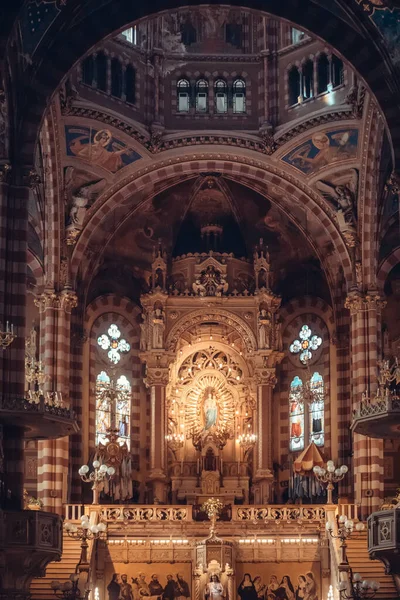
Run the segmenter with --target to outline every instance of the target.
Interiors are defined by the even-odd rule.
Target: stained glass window
[[[290,346],[289,350],[293,354],[299,354],[300,361],[305,365],[312,357],[312,350],[315,351],[321,346],[322,342],[322,338],[312,332],[310,327],[306,324],[301,327],[299,334],[299,339],[294,340]]]
[[[289,399],[289,417],[290,439],[290,451],[304,450],[304,433],[305,425],[303,395],[303,381],[297,376],[295,376],[290,384]]]
[[[116,365],[120,361],[121,357],[121,353],[126,353],[130,351],[130,344],[124,339],[120,339],[121,333],[117,325],[113,324],[109,328],[107,334],[103,334],[98,337],[98,345],[104,350],[108,350],[107,354],[109,359],[112,363]]]
[[[310,379],[304,383],[297,374],[293,379],[290,385],[289,396],[289,422],[290,438],[289,447],[290,451],[300,451],[304,449],[305,440],[309,440],[307,443],[313,442],[318,446],[324,446],[324,383],[323,378],[320,373],[314,372]]]
[[[131,408],[131,385],[126,375],[122,373],[123,365],[119,364],[122,357],[130,351],[130,345],[122,336],[121,332],[116,324],[111,324],[106,333],[100,335],[97,340],[100,354],[104,351],[104,358],[110,365],[104,370],[99,371],[96,380],[96,414],[95,418],[96,432],[96,446],[100,443],[105,444],[108,440],[108,429],[115,429],[118,433],[118,440],[121,444],[125,442],[130,446],[130,434],[131,426],[130,422]]]
[[[313,400],[309,406],[309,436],[310,442],[314,442],[318,446],[324,446],[324,384],[322,376],[318,372],[314,372],[311,378],[310,384]]]

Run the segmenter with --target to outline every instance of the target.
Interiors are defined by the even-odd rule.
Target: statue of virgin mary
[[[204,430],[207,430],[216,425],[217,421],[217,416],[218,410],[216,400],[213,391],[209,391],[203,407],[205,418]]]

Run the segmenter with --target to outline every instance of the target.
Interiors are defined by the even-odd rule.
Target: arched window
[[[344,82],[344,66],[342,60],[335,55],[332,55],[332,83],[333,87],[336,87],[340,85]]]
[[[289,106],[295,105],[299,102],[300,90],[300,74],[298,69],[296,66],[292,66],[288,73],[288,86],[289,102]]]
[[[186,79],[180,79],[177,84],[177,104],[178,112],[183,113],[188,113],[190,108],[190,82]]]
[[[329,60],[326,54],[321,54],[317,60],[317,90],[318,94],[325,93],[328,89],[328,85],[330,81],[329,72],[330,67]]]
[[[290,385],[288,397],[289,401],[289,451],[299,451],[304,449],[306,443],[314,442],[318,446],[324,446],[325,441],[324,430],[325,390],[323,376],[317,371],[311,372],[308,366],[310,360],[315,359],[315,354],[322,345],[322,338],[313,332],[308,324],[304,324],[300,329],[298,336],[289,346],[290,353],[298,356],[301,364],[306,365],[306,371],[294,377]]]
[[[195,28],[191,22],[190,20],[189,20],[182,24],[181,29],[181,39],[182,43],[186,46],[189,46],[197,41],[197,33]]]
[[[225,81],[221,79],[217,79],[214,84],[215,96],[215,108],[217,113],[227,113],[227,85]]]
[[[203,113],[207,112],[208,108],[208,82],[204,79],[199,79],[196,83],[196,112]]]
[[[107,90],[107,58],[103,52],[99,52],[96,57],[95,61],[96,65],[96,73],[97,89],[106,92]]]
[[[120,443],[126,442],[129,448],[130,444],[131,422],[131,384],[120,363],[123,356],[130,352],[130,344],[123,338],[120,330],[116,324],[111,324],[105,332],[98,337],[97,344],[100,355],[97,363],[96,386],[96,412],[95,416],[96,438],[96,444],[107,442],[109,429],[118,430],[118,439]]]
[[[137,43],[137,27],[136,25],[124,31],[120,33],[125,39],[128,42],[134,45],[138,44]]]
[[[290,441],[289,445],[290,451],[299,451],[304,449],[304,431],[305,427],[303,393],[303,381],[296,375],[293,379],[290,385],[289,396],[289,421]]]
[[[246,89],[245,80],[238,78],[233,83],[233,113],[246,113]]]
[[[94,73],[94,58],[92,55],[85,58],[82,63],[82,82],[86,84],[91,86],[93,85]]]
[[[292,28],[291,31],[291,41],[293,45],[297,44],[302,40],[304,39],[305,35],[306,34],[302,31],[295,28]]]
[[[126,100],[128,103],[135,104],[136,100],[136,71],[132,65],[127,65],[125,73],[125,88]]]
[[[324,446],[324,384],[322,376],[318,372],[314,372],[310,381],[311,401],[309,405],[309,440],[314,442],[318,446]]]
[[[116,97],[121,98],[122,94],[122,80],[123,82],[122,66],[120,62],[117,58],[113,58],[111,62],[111,94]]]
[[[312,61],[308,58],[303,65],[302,71],[303,83],[303,98],[308,99],[313,97],[314,73],[314,66]]]

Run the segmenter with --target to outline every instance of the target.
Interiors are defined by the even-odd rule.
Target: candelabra
[[[115,468],[111,466],[109,467],[105,464],[100,465],[100,461],[94,460],[93,465],[94,471],[88,474],[90,469],[88,465],[82,465],[78,472],[82,480],[86,483],[92,483],[93,499],[92,504],[98,504],[99,494],[99,486],[107,477],[110,478],[115,474]]]
[[[201,509],[205,511],[211,522],[210,530],[209,539],[214,539],[216,531],[216,522],[217,518],[223,509],[223,503],[217,498],[212,497],[202,504]]]
[[[239,444],[244,451],[244,455],[246,455],[254,446],[256,442],[257,437],[255,434],[251,433],[243,433],[238,436],[237,440]]]
[[[57,580],[52,581],[50,585],[56,597],[66,600],[88,600],[90,593],[90,587],[87,586],[82,596],[79,587],[79,573],[74,573],[69,576],[69,580],[62,583]]]
[[[331,520],[326,522],[326,530],[332,538],[340,539],[341,561],[339,565],[339,570],[348,570],[348,561],[346,551],[347,547],[346,540],[350,537],[353,532],[355,527],[356,531],[361,532],[365,528],[364,523],[358,522],[354,527],[354,520],[348,519],[346,515],[339,515],[337,533],[334,533],[334,524]]]
[[[97,524],[90,525],[89,519],[87,515],[83,515],[81,518],[81,522],[79,526],[69,522],[64,523],[64,529],[68,535],[70,537],[81,541],[81,553],[79,562],[76,568],[76,573],[84,572],[88,572],[89,566],[87,555],[88,544],[88,540],[105,539],[106,531],[107,528],[105,523],[101,522]]]
[[[371,580],[363,580],[359,573],[350,574],[350,577],[348,582],[342,580],[338,583],[337,588],[339,592],[341,600],[368,600],[374,598],[380,586],[379,582]]]
[[[318,466],[315,466],[313,469],[314,474],[319,481],[324,484],[327,484],[327,504],[333,504],[332,493],[334,488],[333,484],[343,479],[345,475],[348,471],[348,467],[345,465],[336,468],[334,462],[331,460],[327,462],[326,469]]]
[[[11,326],[7,320],[6,325],[4,329],[4,325],[1,327],[0,332],[0,345],[4,351],[12,342],[13,342],[16,337],[16,334],[14,332],[14,328],[12,323]]]
[[[184,443],[185,437],[183,433],[173,433],[165,436],[165,438],[169,446],[173,452],[175,452],[181,448],[183,447]]]

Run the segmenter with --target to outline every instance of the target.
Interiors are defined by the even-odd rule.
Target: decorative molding
[[[279,148],[301,133],[320,125],[328,123],[354,119],[353,110],[332,111],[310,119],[296,126],[277,138],[270,134],[261,133],[261,140],[247,138],[238,134],[232,136],[227,133],[207,134],[198,133],[194,135],[181,136],[173,139],[163,139],[161,132],[145,135],[136,128],[121,119],[91,108],[77,107],[71,107],[68,112],[63,111],[64,115],[92,119],[113,127],[123,132],[137,141],[146,148],[150,153],[155,154],[176,148],[197,145],[225,145],[249,149],[264,154],[271,155]]]

